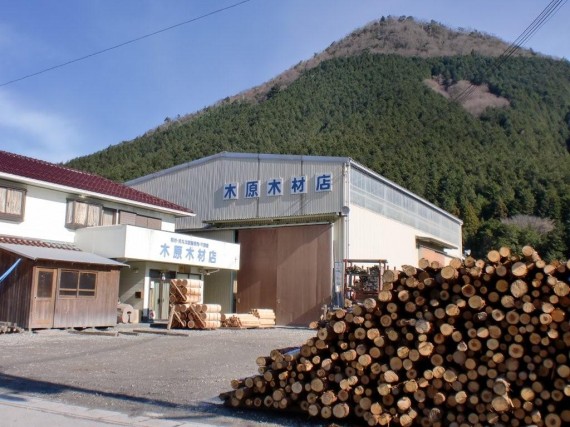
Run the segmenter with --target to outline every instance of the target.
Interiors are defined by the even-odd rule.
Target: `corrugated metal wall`
[[[193,218],[178,219],[177,229],[202,228],[202,222],[242,219],[298,216],[340,212],[344,202],[343,185],[345,160],[341,158],[336,159],[304,156],[242,155],[217,155],[208,160],[192,162],[148,177],[139,178],[128,184],[135,188],[163,198],[191,209],[198,215]],[[316,176],[325,173],[332,174],[332,191],[322,192],[314,192]],[[283,196],[267,196],[265,190],[268,181],[274,178],[282,178],[284,187]],[[307,194],[290,194],[291,177],[306,176],[307,182]],[[260,198],[245,198],[245,182],[253,180],[260,180]],[[228,183],[238,183],[238,198],[233,200],[224,200],[224,186]]]

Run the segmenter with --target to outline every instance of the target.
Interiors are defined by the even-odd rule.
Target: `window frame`
[[[67,199],[66,209],[65,224],[66,228],[74,229],[85,228],[95,226],[99,226],[102,224],[103,216],[103,210],[104,208],[102,204],[89,200]],[[99,217],[98,224],[92,225],[87,224],[89,217],[88,212],[84,223],[77,222],[76,214],[77,208],[79,204],[85,204],[88,210],[93,207],[98,209],[98,215]]]
[[[98,282],[99,276],[97,271],[85,270],[78,270],[67,268],[61,268],[59,270],[57,286],[57,294],[58,298],[71,299],[95,299],[97,295]],[[75,287],[69,287],[61,288],[64,273],[75,273],[77,276]],[[81,287],[81,279],[82,275],[94,275],[93,289]],[[66,294],[62,294],[62,292],[69,292]],[[74,291],[74,295],[70,293]],[[79,293],[83,292],[83,294]]]
[[[22,222],[24,220],[27,191],[26,189],[8,185],[0,182],[0,190],[5,190],[6,194],[4,201],[4,206],[0,208],[4,210],[4,212],[0,211],[0,219],[5,220],[18,222]],[[21,194],[21,198],[19,212],[17,214],[5,212],[8,204],[8,196],[9,192],[16,192]]]

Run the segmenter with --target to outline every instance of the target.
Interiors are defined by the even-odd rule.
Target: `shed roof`
[[[63,262],[89,264],[116,266],[127,266],[125,264],[91,253],[76,250],[72,250],[40,246],[33,246],[22,244],[0,243],[0,248],[26,258],[33,260],[50,260]]]
[[[192,215],[192,211],[179,205],[97,175],[69,168],[56,164],[0,150],[0,177],[11,178],[18,177],[36,181],[38,185],[42,183],[65,187],[70,190],[87,192],[104,197],[114,198],[130,204],[141,204],[159,210],[167,210],[176,215],[185,216]]]

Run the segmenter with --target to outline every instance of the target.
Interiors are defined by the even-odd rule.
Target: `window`
[[[117,218],[117,214],[116,210],[107,208],[103,208],[102,224],[100,225],[113,225],[117,223],[116,218]]]
[[[67,204],[66,223],[66,227],[73,228],[78,228],[101,225],[102,217],[102,206],[98,204],[74,200],[69,200]]]
[[[142,227],[152,229],[156,229],[160,230],[161,228],[161,220],[156,218],[149,217],[140,215],[136,215],[136,225]]]
[[[18,221],[22,221],[24,217],[25,194],[25,190],[0,186],[0,219],[4,219]]]
[[[36,298],[52,298],[52,289],[53,284],[54,272],[49,270],[40,270],[38,273],[37,281],[37,285]]]
[[[124,211],[120,211],[119,216],[119,223],[121,224],[134,225],[140,227],[152,229],[161,230],[162,226],[162,220],[159,218],[148,217],[131,212]]]
[[[97,273],[93,272],[86,272],[74,270],[62,270],[60,275],[59,292],[59,296],[70,297],[95,297]]]

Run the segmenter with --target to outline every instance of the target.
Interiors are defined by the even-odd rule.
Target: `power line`
[[[239,6],[251,1],[252,0],[244,0],[231,5],[205,14],[170,26],[121,43],[87,55],[53,66],[31,74],[26,75],[16,79],[11,80],[1,84],[0,87],[6,86],[59,68],[102,54],[110,51],[136,42],[176,28],[188,24]]]
[[[515,51],[521,47],[523,43],[527,41],[539,29],[565,4],[567,0],[552,0],[543,10],[539,15],[523,32],[499,57],[495,65],[497,69],[508,59],[513,55]],[[460,103],[467,99],[476,89],[476,87],[472,82],[471,84],[452,100]]]
[[[498,66],[507,59],[531,37],[563,6],[567,0],[553,0],[527,28],[500,57],[502,60]]]
[[[552,0],[523,32],[499,57],[494,67],[498,69],[507,60],[527,41],[541,28],[545,25],[560,8],[564,6],[567,0]],[[476,89],[475,85],[472,83],[456,96],[452,100],[460,103],[467,99]]]

